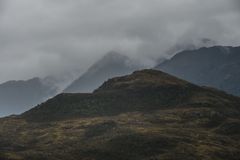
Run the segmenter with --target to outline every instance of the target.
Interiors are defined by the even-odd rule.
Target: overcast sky
[[[204,38],[211,39],[214,44],[223,45],[233,45],[235,46],[240,44],[240,0],[0,0],[0,83],[12,79],[26,79],[37,76],[44,76],[53,74],[73,71],[77,70],[82,72],[101,56],[107,52],[113,50],[119,51],[132,57],[138,58],[147,62],[152,59],[155,59],[167,53],[173,47],[177,44],[195,44],[200,43],[199,40]]]

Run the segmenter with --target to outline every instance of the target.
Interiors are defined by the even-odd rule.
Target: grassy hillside
[[[13,118],[9,118],[1,120],[0,131],[0,158],[3,159],[60,159],[74,159],[117,160],[124,160],[129,159],[133,160],[146,159],[152,160],[163,159],[201,159],[238,160],[240,153],[239,147],[240,147],[240,119],[228,117],[225,114],[209,108],[189,108],[156,110],[156,111],[147,113],[137,112],[125,113],[115,116],[111,116],[87,118],[79,118],[55,122],[41,123],[31,123],[23,119]]]
[[[195,160],[205,159],[210,160],[214,159],[219,160],[240,160],[240,102],[239,98],[229,95],[223,92],[212,89],[199,87],[159,71],[150,70],[136,71],[132,75],[114,78],[106,82],[92,94],[61,94],[43,104],[38,106],[22,115],[14,117],[8,117],[0,120],[0,159],[6,159],[17,160],[26,159],[73,160],[77,159],[90,160]]]
[[[162,109],[172,107],[183,107],[187,106],[198,107],[216,107],[219,109],[232,110],[226,106],[233,107],[233,108],[239,104],[239,98],[234,97],[213,89],[202,88],[162,72],[153,70],[144,70],[135,72],[131,75],[111,79],[103,84],[102,86],[91,94],[61,94],[38,106],[23,114],[22,116],[27,119],[33,121],[44,121],[61,120],[70,118],[114,115],[126,112],[135,111],[150,111],[158,109]]]

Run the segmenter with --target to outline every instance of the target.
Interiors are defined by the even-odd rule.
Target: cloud
[[[37,76],[45,76],[53,74],[60,74],[75,71],[82,72],[88,68],[91,64],[108,51],[113,50],[120,51],[132,57],[146,61],[158,58],[166,54],[173,47],[177,44],[182,43],[190,44],[201,39],[210,39],[220,45],[238,45],[240,41],[240,33],[239,28],[240,24],[239,15],[240,6],[238,0],[213,0],[209,1],[205,0],[130,0],[67,0],[40,0],[36,1],[28,0],[0,0],[0,82],[12,79],[25,79]]]

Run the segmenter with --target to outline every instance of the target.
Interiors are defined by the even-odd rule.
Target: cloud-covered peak
[[[240,22],[239,10],[240,6],[238,0],[213,0],[209,1],[205,0],[201,1],[197,0],[164,0],[160,1],[156,0],[100,0],[70,0],[66,1],[62,0],[40,0],[36,1],[28,0],[0,0],[0,82],[6,81],[12,79],[28,79],[31,77],[39,76],[43,77],[54,74],[62,74],[75,71],[82,73],[103,55],[112,50],[116,50],[126,54],[131,57],[144,61],[147,64],[153,60],[163,57],[171,48],[180,42],[190,44],[204,38],[211,39],[219,45],[238,45],[240,42],[240,34],[239,30]]]

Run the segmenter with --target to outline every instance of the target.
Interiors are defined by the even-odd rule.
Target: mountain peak
[[[46,83],[45,80],[37,77],[27,80],[14,80],[6,82],[2,84],[0,84],[0,107],[1,113],[0,111],[0,116],[3,116],[11,114],[16,114],[21,113],[40,103],[44,101],[48,98],[56,94],[56,89],[54,85]]]
[[[170,59],[158,65],[156,68],[163,71],[195,84],[203,86],[207,86],[217,88],[225,91],[231,94],[240,96],[240,87],[239,82],[240,78],[239,74],[240,60],[240,47],[224,46],[213,46],[211,47],[204,47],[199,49],[180,52],[178,53]]]
[[[200,87],[160,71],[152,70],[143,70],[141,71],[136,71],[131,74],[126,76],[113,78],[107,81],[98,89],[92,93],[62,94],[51,99],[44,103],[28,111],[21,115],[24,118],[31,121],[49,121],[62,120],[70,118],[85,117],[100,116],[115,115],[128,112],[141,111],[151,111],[163,108],[172,107],[182,107],[189,106],[200,107],[211,106],[213,107],[238,106],[239,103],[239,99],[228,95],[219,91]]]
[[[137,69],[142,68],[139,64],[128,57],[127,56],[114,51],[110,51],[112,52],[109,52],[98,61],[94,64],[82,75],[63,91],[66,93],[82,93],[87,92],[87,93],[91,92],[99,87],[102,83],[110,78],[117,76],[120,76],[128,74]]]
[[[128,62],[131,61],[129,57],[125,55],[115,51],[111,51],[109,52],[103,56],[100,60],[95,63],[89,70],[95,69],[100,67],[109,66],[111,64],[115,64],[115,63],[123,65],[128,65]]]
[[[110,57],[128,57],[116,51],[111,51],[109,52],[103,56],[105,57],[103,58]]]
[[[177,78],[161,71],[150,69],[144,69],[146,70],[136,71],[131,74],[126,76],[113,78],[107,81],[98,89],[94,92],[108,91],[115,90],[121,89],[119,90],[126,89],[133,89],[151,87],[171,86],[185,86],[191,84],[183,80]]]

